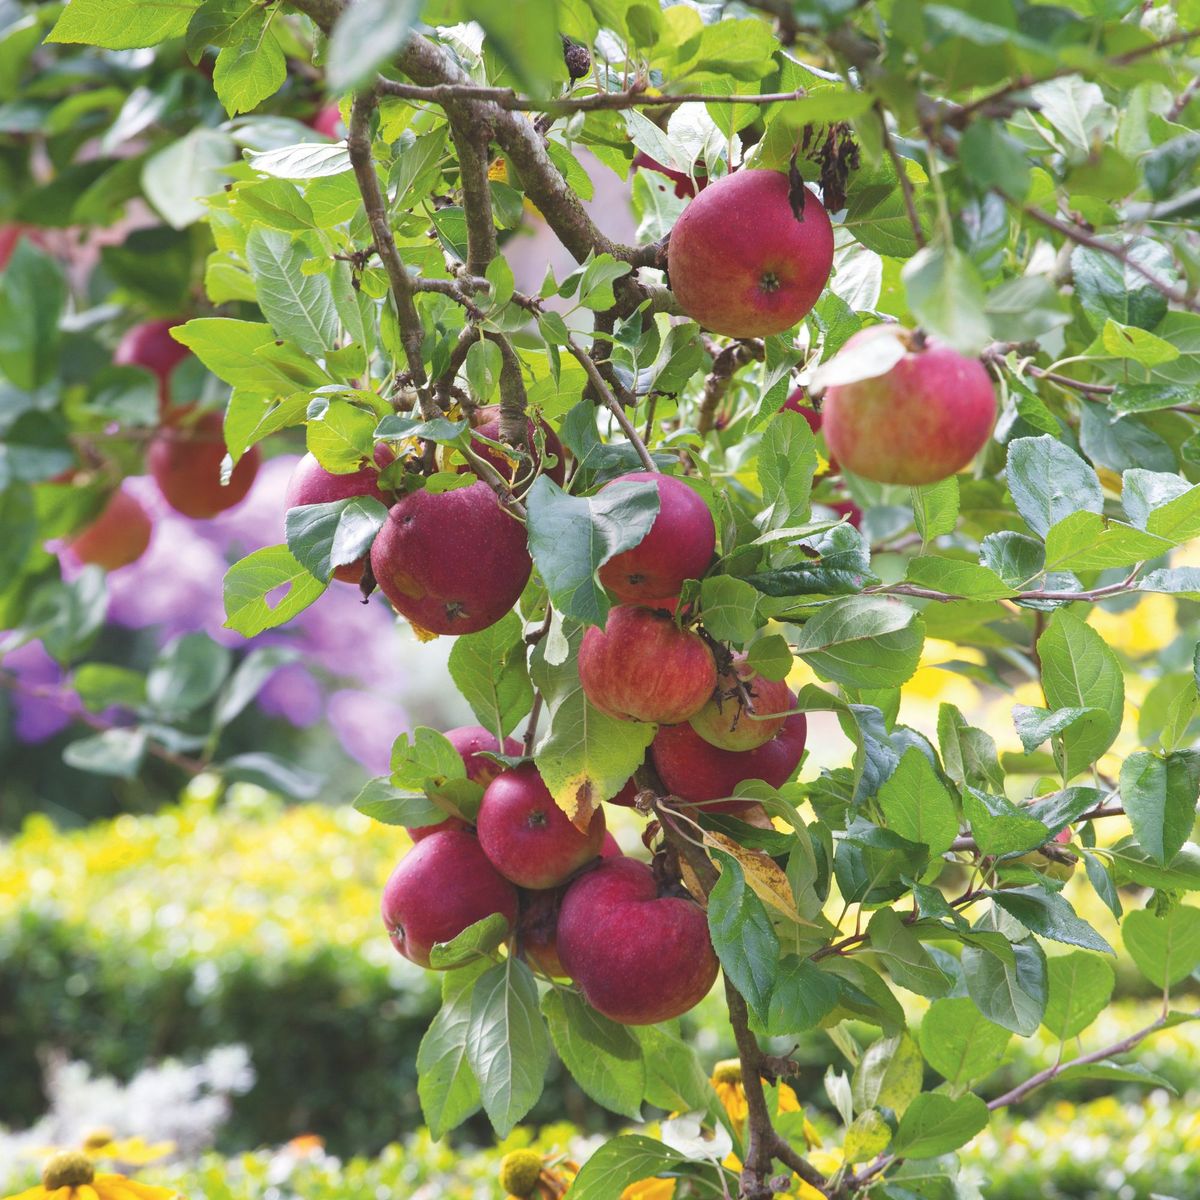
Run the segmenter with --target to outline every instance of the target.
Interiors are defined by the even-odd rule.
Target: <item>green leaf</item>
[[[716,851],[713,856],[720,866],[721,874],[709,895],[708,920],[713,946],[729,979],[742,995],[760,1024],[767,1024],[769,1002],[777,971],[780,944],[763,904],[748,884],[738,860],[721,851]]]
[[[615,303],[613,283],[627,275],[633,269],[629,264],[615,259],[609,254],[603,253],[589,261],[584,268],[579,285],[579,302],[586,307],[595,310],[605,310],[611,308]]]
[[[1060,1081],[1099,1080],[1111,1083],[1132,1083],[1163,1089],[1172,1095],[1178,1095],[1178,1091],[1169,1080],[1149,1070],[1139,1062],[1119,1063],[1109,1060],[1101,1060],[1097,1062],[1073,1064],[1061,1071],[1056,1078]]]
[[[501,736],[510,734],[523,715],[529,711],[533,700],[533,691],[525,662],[525,646],[520,618],[511,611],[495,624],[484,630],[457,638],[449,656],[448,668],[455,685],[470,705],[481,725]]]
[[[249,154],[249,166],[255,171],[278,178],[289,180],[306,180],[340,175],[353,170],[345,143],[304,142]]]
[[[1173,361],[1179,357],[1180,351],[1169,342],[1135,326],[1126,326],[1110,319],[1105,322],[1101,335],[1101,342],[1108,354],[1119,359],[1128,359],[1146,366],[1154,366]]]
[[[761,595],[749,582],[726,575],[707,576],[701,583],[700,594],[701,611],[705,630],[715,639],[742,645],[750,640],[764,619],[757,611]]]
[[[1129,913],[1122,925],[1122,938],[1127,951],[1143,975],[1158,987],[1166,989],[1180,982],[1200,965],[1200,909],[1179,905],[1160,917],[1145,909]]]
[[[257,16],[239,26],[242,36],[238,41],[223,45],[218,53],[213,74],[213,83],[218,97],[230,117],[250,111],[279,90],[287,79],[287,65],[283,48],[271,25],[266,8],[251,9]]]
[[[1084,719],[1107,716],[1100,709],[1082,707],[1071,707],[1054,710],[1017,704],[1013,709],[1014,724],[1026,754],[1031,753],[1049,739],[1072,727]]]
[[[924,641],[924,623],[912,608],[900,601],[879,596],[853,596],[831,601],[820,608],[801,629],[795,649],[819,676],[852,688],[898,687],[910,678],[918,666]]]
[[[906,578],[908,582],[958,597],[976,600],[995,600],[1009,598],[1018,594],[991,569],[975,562],[925,555],[909,559]]]
[[[891,1141],[892,1131],[882,1113],[872,1108],[859,1114],[847,1130],[843,1142],[843,1150],[846,1161],[853,1164],[867,1162],[875,1158],[883,1152]]]
[[[855,1107],[861,1111],[870,1108],[889,1108],[898,1115],[903,1114],[920,1095],[923,1070],[920,1051],[910,1035],[902,1034],[876,1040],[865,1052],[853,1075],[851,1089]]]
[[[679,1155],[659,1142],[645,1136],[628,1134],[618,1136],[601,1145],[583,1166],[571,1187],[571,1200],[615,1200],[628,1185],[676,1167],[682,1161]]]
[[[357,562],[367,553],[374,538],[387,520],[387,507],[373,497],[357,496],[326,503],[298,506],[288,510],[286,516],[286,531],[288,546],[295,558],[320,581],[328,583],[335,568]]]
[[[1155,328],[1167,313],[1167,299],[1143,275],[1110,254],[1085,246],[1077,246],[1071,254],[1071,265],[1077,295],[1094,328],[1101,329],[1109,318],[1119,323],[1148,330]],[[1174,272],[1170,251],[1147,238],[1139,238],[1126,247],[1131,259],[1168,281]]]
[[[93,712],[100,712],[111,706],[135,709],[145,704],[146,680],[142,673],[131,669],[100,663],[85,663],[76,669],[71,678],[71,685],[85,706]]]
[[[951,989],[952,981],[936,962],[910,927],[904,923],[892,908],[881,908],[875,912],[868,924],[868,938],[872,948],[880,955],[895,983],[917,994],[932,998],[944,995]]]
[[[225,575],[223,588],[227,627],[249,638],[287,622],[319,597],[326,587],[295,559],[285,545],[262,548],[231,566]],[[281,597],[272,596],[279,588],[287,588]]]
[[[957,523],[959,511],[959,481],[955,474],[939,482],[911,489],[911,500],[917,530],[924,545],[940,536],[953,532]]]
[[[296,800],[311,801],[322,791],[324,778],[274,754],[259,752],[246,752],[225,760],[218,766],[227,782],[245,781]]]
[[[777,978],[771,993],[766,1030],[770,1036],[787,1036],[815,1028],[837,1004],[840,989],[837,980],[823,971],[809,959],[787,954],[780,963]]]
[[[790,646],[782,634],[770,634],[752,643],[746,652],[748,665],[768,680],[775,681],[785,680],[793,665],[793,658]]]
[[[992,795],[969,786],[963,793],[963,810],[978,845],[985,854],[1002,855],[1033,849],[1045,843],[1050,835],[1045,825],[1001,795]]]
[[[1025,149],[1018,141],[1005,133],[1001,122],[977,118],[970,122],[960,141],[959,158],[962,168],[975,185],[983,192],[995,188],[1014,200],[1022,200],[1028,192],[1030,184],[1030,171]],[[1011,338],[1006,334],[996,332],[996,339],[1023,341],[1022,337]]]
[[[1129,756],[1122,765],[1119,780],[1121,799],[1138,842],[1157,863],[1164,866],[1171,861],[1188,839],[1196,819],[1197,775],[1189,767],[1189,759],[1169,754],[1165,759],[1141,750]]]
[[[59,322],[66,302],[66,286],[61,268],[53,259],[35,249],[27,239],[21,239],[0,278],[0,372],[17,387],[31,392],[51,379],[57,371],[60,342]]]
[[[592,625],[603,625],[611,605],[596,576],[597,570],[617,554],[637,546],[648,533],[660,510],[657,488],[651,483],[616,483],[592,497],[571,497],[544,475],[535,480],[526,498],[530,551],[557,611]]]
[[[423,793],[397,788],[388,776],[372,778],[363,787],[354,801],[355,809],[372,819],[388,825],[416,828],[437,824],[445,820],[449,814]]]
[[[988,1020],[968,997],[948,997],[935,1000],[922,1020],[918,1033],[919,1044],[925,1060],[952,1086],[967,1086],[985,1077],[1001,1065],[1011,1035],[1010,1031]]]
[[[302,268],[309,256],[303,245],[283,231],[257,226],[250,231],[246,245],[246,258],[255,282],[259,306],[278,334],[291,340],[304,351],[316,357],[324,356],[335,346],[340,326],[328,276],[323,274],[305,275]]]
[[[420,10],[419,0],[354,0],[338,17],[330,37],[326,61],[327,84],[334,91],[349,91],[370,80],[380,68],[405,47]]]
[[[160,652],[148,673],[146,681],[147,701],[160,711],[175,714],[188,714],[214,698],[229,672],[232,657],[230,651],[202,633],[192,633],[172,639]]]
[[[464,929],[448,943],[434,943],[430,953],[430,967],[435,970],[455,968],[479,957],[493,957],[493,951],[504,942],[510,931],[507,918],[502,913],[492,913]]]
[[[902,1118],[891,1147],[892,1153],[909,1158],[930,1158],[948,1153],[964,1145],[987,1126],[989,1115],[986,1103],[973,1093],[956,1098],[936,1093],[926,1093],[916,1098]]]
[[[531,675],[534,686],[542,690],[545,706],[544,728],[548,718],[549,731],[538,744],[535,757],[539,773],[558,805],[572,817],[598,805],[603,800],[615,795],[640,765],[657,727],[651,724],[626,722],[603,714],[589,704],[580,686],[575,657],[581,637],[581,629],[577,626],[569,632],[569,650],[560,662],[551,662],[546,651],[550,638],[543,638],[531,655]]]
[[[647,1078],[645,1096],[647,1102],[667,1111],[697,1111],[711,1109],[717,1100],[708,1076],[693,1046],[686,1043],[664,1024],[635,1027],[641,1044]]]
[[[144,194],[166,223],[174,229],[182,230],[207,216],[209,211],[202,198],[219,191],[229,181],[226,171],[236,157],[235,143],[221,130],[198,127],[160,149],[144,162],[141,173],[141,183]]]
[[[1079,950],[1048,959],[1049,990],[1043,1024],[1051,1034],[1063,1041],[1076,1036],[1089,1026],[1109,1002],[1115,983],[1115,972],[1107,960]]]
[[[1109,406],[1117,413],[1142,413],[1180,405],[1186,405],[1192,402],[1194,394],[1191,388],[1173,384],[1132,384],[1118,383],[1109,399]]]
[[[956,247],[952,246],[927,246],[918,251],[903,268],[901,277],[906,289],[908,307],[924,329],[965,355],[975,355],[993,339],[984,310],[985,300],[982,282],[972,261]]]
[[[1110,521],[1092,511],[1079,511],[1062,518],[1046,532],[1046,571],[1091,571],[1131,565],[1136,562],[1158,557],[1174,547],[1175,542],[1115,521]]]
[[[1124,702],[1124,681],[1119,661],[1098,633],[1078,617],[1064,610],[1055,612],[1037,644],[1042,670],[1043,691],[1051,708],[1083,707],[1101,709],[1108,719],[1078,723],[1061,734],[1065,757],[1064,775],[1068,778],[1095,762],[1113,742],[1120,728]]]
[[[486,959],[447,973],[442,979],[443,1004],[424,1035],[417,1053],[418,1093],[424,1118],[434,1139],[439,1139],[479,1109],[481,1102],[479,1088],[467,1059],[466,1044],[469,1027],[473,988],[488,966]]]
[[[513,73],[523,88],[537,95],[547,95],[550,82],[566,78],[563,49],[558,30],[558,11],[554,0],[523,0],[518,4],[497,4],[492,0],[464,0],[462,7],[467,18],[478,22],[485,32],[485,48],[494,53]]]
[[[1047,997],[1047,972],[1046,955],[1033,938],[1011,945],[1013,959],[1011,963],[986,949],[971,944],[964,947],[961,958],[969,996],[984,1015],[993,1022],[1022,1036],[1030,1036],[1040,1024],[1045,1010]]]
[[[496,1132],[505,1138],[540,1097],[550,1057],[550,1041],[538,1005],[537,985],[530,969],[515,957],[489,969],[474,985],[466,1037],[466,1058],[479,1084],[483,1106]]]
[[[234,719],[254,698],[263,686],[281,666],[294,661],[299,657],[298,652],[288,646],[255,647],[239,664],[218,695],[214,708],[213,719],[214,730],[222,728]]]
[[[641,1121],[642,1098],[645,1088],[645,1070],[641,1043],[632,1031],[595,1011],[574,991],[553,989],[543,997],[542,1006],[554,1044],[563,1062],[582,1089],[592,1100],[606,1108],[636,1121]]]
[[[1048,891],[1036,884],[1025,887],[998,890],[992,893],[993,902],[1014,917],[1030,931],[1050,940],[1104,953],[1114,953],[1107,941],[1086,922],[1077,916],[1070,904],[1062,895]]]
[[[959,821],[952,796],[923,752],[915,747],[911,747],[904,752],[896,769],[879,790],[877,799],[888,827],[909,841],[927,845],[933,857],[943,854],[958,835]]]
[[[786,410],[775,416],[765,430],[760,444],[757,471],[762,494],[763,511],[757,520],[761,530],[775,530],[801,524],[808,516],[813,476],[817,466],[815,439],[807,423],[799,413]]]
[[[1103,493],[1096,472],[1071,449],[1049,434],[1034,438],[1019,438],[1009,444],[1007,478],[1009,488],[1018,511],[1030,529],[1043,537],[1062,519],[1083,509],[1098,514],[1103,510]]]
[[[147,47],[184,34],[199,0],[72,0],[62,12],[46,40],[52,42],[89,44],[117,50]]]
[[[322,400],[314,401],[309,410],[306,432],[307,448],[327,471],[337,474],[353,472],[361,468],[364,462],[372,460],[375,444],[376,416],[345,399],[335,399],[326,403]]]
[[[70,743],[63,749],[63,761],[70,767],[95,774],[126,779],[135,779],[141,768],[148,742],[145,730],[118,728],[108,730]]]

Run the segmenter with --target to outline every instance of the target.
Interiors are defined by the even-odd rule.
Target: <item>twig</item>
[[[896,148],[894,140],[888,127],[885,111],[881,102],[876,102],[875,109],[880,127],[883,144],[899,182],[905,208],[917,247],[925,247],[926,240],[916,207],[913,187],[902,159]]]
[[[591,357],[575,340],[572,336],[568,335],[566,346],[571,354],[581,363],[592,385],[636,451],[647,472],[659,473],[659,469],[648,449],[620,403],[613,394]]]
[[[1019,592],[1014,596],[1004,598],[1014,603],[1031,600],[1096,602],[1132,590],[1137,590],[1132,579],[1128,578],[1117,583],[1078,592],[1043,590],[1032,590]],[[864,590],[864,594],[898,595],[944,603],[962,600],[968,598],[960,595],[942,592],[906,583],[875,585]]]
[[[451,122],[451,133],[458,154],[463,205],[467,226],[468,251],[466,268],[471,275],[482,276],[498,251],[497,238],[491,202],[490,182],[488,176],[490,131],[485,124],[477,126],[458,120]]]
[[[413,284],[398,251],[391,229],[371,150],[370,119],[377,105],[377,97],[370,91],[361,93],[353,100],[347,145],[351,163],[372,231],[375,246],[387,273],[401,331],[401,339],[412,382],[416,389],[423,418],[431,421],[439,414],[428,388],[422,353],[424,329],[415,305]]]

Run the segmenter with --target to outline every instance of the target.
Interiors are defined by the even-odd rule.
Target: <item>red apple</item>
[[[639,150],[633,157],[631,165],[632,170],[645,169],[667,176],[675,184],[674,193],[677,198],[691,198],[699,191],[708,186],[709,180],[702,164],[698,164],[695,183],[689,175],[681,171],[666,166]]]
[[[842,501],[826,505],[840,516],[846,517],[849,524],[855,528],[860,530],[863,517],[863,513],[859,506],[852,501]]]
[[[376,582],[398,612],[420,629],[435,634],[464,634],[491,626],[515,605],[532,571],[524,526],[502,508],[495,494],[485,482],[440,493],[419,490],[406,495],[395,504],[371,548],[371,563]]]
[[[616,555],[601,567],[598,573],[601,583],[622,603],[646,603],[677,598],[685,579],[700,578],[708,568],[715,550],[716,532],[711,514],[700,494],[680,480],[663,474],[642,471],[622,475],[610,483],[655,483],[659,496],[659,511],[649,531],[637,545]]]
[[[996,417],[996,399],[989,375],[978,359],[968,358],[940,342],[907,336],[908,349],[902,358],[883,375],[829,387],[823,402],[824,432],[830,451],[847,470],[877,482],[918,486],[939,481],[965,468],[986,444]],[[842,350],[843,355],[877,337],[896,337],[895,330],[881,324],[855,334]]]
[[[290,479],[285,499],[285,508],[332,502],[356,496],[370,496],[386,505],[390,500],[378,487],[379,471],[375,466],[369,466],[347,474],[334,474],[323,468],[315,457],[310,453],[303,456],[297,464]],[[334,579],[355,584],[361,581],[366,556],[354,562],[336,567],[333,573]]]
[[[747,664],[745,653],[734,654],[731,670],[719,676],[716,695],[688,721],[694,731],[714,747],[730,751],[750,751],[771,740],[783,727],[788,712],[795,707],[796,698],[784,681],[767,680]],[[749,696],[753,707],[753,714],[745,709],[742,696],[736,688],[739,683]]]
[[[450,941],[469,926],[495,913],[501,913],[515,929],[518,906],[516,889],[493,869],[474,834],[458,830],[438,832],[414,846],[391,874],[384,889],[381,909],[384,922],[396,950],[412,961],[428,968],[430,952],[435,943]]]
[[[581,686],[588,701],[602,712],[623,719],[669,724],[687,720],[706,704],[716,684],[716,668],[710,649],[696,633],[679,628],[667,613],[634,605],[620,605],[610,610],[604,630],[592,625],[585,632],[577,659]]]
[[[608,803],[631,808],[636,807],[636,800],[640,790],[635,778],[631,777],[616,794],[608,799]]]
[[[160,403],[165,406],[169,401],[169,384],[171,373],[190,353],[189,349],[171,336],[170,330],[184,323],[183,317],[167,320],[157,320],[140,323],[129,328],[119,342],[113,354],[113,365],[141,367],[151,372],[158,378]]]
[[[753,750],[738,752],[720,749],[709,744],[689,725],[660,729],[651,746],[651,755],[658,774],[669,792],[690,803],[704,804],[706,811],[744,811],[748,802],[708,803],[732,797],[738,784],[746,780],[757,779],[777,788],[789,780],[802,758],[806,739],[807,727],[804,714],[794,714],[786,718],[782,728],[774,738]]]
[[[45,249],[45,235],[38,226],[22,223],[0,223],[0,272],[6,268],[22,238],[27,238],[34,245]]]
[[[487,786],[477,818],[479,841],[492,865],[506,878],[521,887],[538,890],[556,887],[574,872],[600,854],[606,829],[603,811],[597,808],[585,832],[579,830],[556,804],[533,763],[526,763],[500,774]]]
[[[505,738],[503,749],[492,732],[481,726],[465,726],[446,731],[445,735],[464,762],[468,779],[486,788],[503,769],[491,759],[483,756],[487,753],[501,753],[516,757],[523,753],[523,745],[514,738]],[[419,841],[433,833],[447,829],[464,829],[470,827],[458,817],[450,817],[434,825],[406,828],[413,842]]]
[[[533,421],[527,421],[528,452],[533,462],[525,461],[515,465],[498,452],[477,439],[472,439],[472,450],[498,471],[504,479],[522,486],[528,482],[532,474],[541,465],[541,457],[537,448],[538,438]],[[556,433],[543,421],[539,421],[540,435],[544,439],[545,451],[557,459],[554,466],[546,468],[545,474],[560,487],[564,483],[566,470],[564,449]],[[494,441],[500,441],[500,406],[487,406],[479,409],[473,414],[471,423],[475,432]],[[470,463],[464,463],[458,469],[460,473],[472,470]]]
[[[110,497],[98,517],[66,543],[78,562],[98,565],[110,572],[138,560],[148,547],[152,532],[152,522],[142,504],[122,488],[118,488]]]
[[[788,330],[810,312],[828,281],[833,259],[833,236],[829,218],[820,200],[806,187],[801,218],[794,215],[789,199],[789,181],[785,173],[769,170],[742,169],[713,183],[686,207],[671,232],[668,250],[669,283],[683,311],[711,331],[735,337],[759,337]]]
[[[210,518],[235,506],[243,500],[254,482],[261,462],[258,447],[253,447],[242,456],[235,467],[228,485],[223,487],[220,481],[221,464],[226,454],[222,416],[215,412],[206,412],[194,419],[181,411],[180,420],[164,425],[151,441],[147,454],[147,464],[163,496],[175,510],[192,519]]]
[[[604,861],[569,885],[557,922],[557,952],[567,973],[579,985],[588,1003],[598,1012],[625,1025],[653,1024],[676,1017],[694,1007],[710,990],[720,967],[710,940],[705,912],[691,899],[661,896],[652,868],[634,859],[623,857]]]
[[[334,140],[341,140],[345,138],[346,134],[339,107],[335,102],[321,107],[308,122],[309,126],[317,132]]]

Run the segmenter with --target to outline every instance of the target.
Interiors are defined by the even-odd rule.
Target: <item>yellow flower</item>
[[[61,1151],[49,1159],[43,1168],[41,1182],[38,1186],[6,1198],[4,1200],[169,1200],[177,1194],[172,1189],[142,1184],[118,1174],[96,1174],[91,1159],[82,1150]]]
[[[621,1194],[620,1200],[672,1200],[675,1190],[676,1181],[672,1179],[649,1178],[635,1183],[625,1188]]]
[[[710,1081],[732,1124],[740,1131],[748,1114],[748,1107],[742,1082],[741,1065],[738,1059],[719,1061],[715,1066]],[[802,1108],[793,1089],[786,1084],[779,1084],[777,1113],[801,1112]],[[806,1118],[805,1125],[805,1136],[811,1144],[821,1144],[814,1128],[810,1139],[810,1126]]]
[[[102,1159],[109,1160],[132,1166],[140,1166],[155,1162],[169,1156],[175,1149],[175,1143],[168,1141],[148,1143],[140,1136],[117,1140],[109,1130],[97,1130],[87,1136],[82,1145],[83,1152],[93,1160]]]

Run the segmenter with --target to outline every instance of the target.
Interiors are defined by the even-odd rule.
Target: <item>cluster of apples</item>
[[[428,968],[433,945],[450,941],[475,922],[497,913],[506,918],[520,954],[546,976],[574,979],[593,1009],[623,1024],[651,1024],[677,1016],[694,1006],[710,990],[718,969],[703,910],[681,890],[663,884],[649,865],[625,856],[607,830],[603,811],[597,810],[584,831],[576,828],[556,804],[531,761],[502,771],[487,752],[519,756],[522,747],[510,738],[502,745],[482,727],[464,727],[446,734],[463,759],[468,777],[486,786],[473,829],[455,817],[432,827],[409,830],[415,844],[388,879],[382,899],[382,917],[395,948],[412,961]]]
[[[172,405],[170,392],[171,372],[191,353],[169,334],[178,321],[158,320],[137,324],[128,330],[114,351],[113,365],[139,367],[154,375],[158,384],[161,423],[148,444],[145,462],[163,497],[174,510],[191,519],[208,519],[237,505],[249,491],[260,467],[260,454],[255,446],[240,458],[227,485],[221,485],[220,470],[226,451],[221,414],[215,411],[197,411],[193,405]],[[153,524],[143,505],[121,486],[113,490],[99,516],[69,542],[69,547],[77,560],[113,570],[138,560],[149,545]]]
[[[607,834],[603,809],[597,809],[585,829],[578,829],[555,803],[532,761],[498,772],[487,752],[521,756],[522,747],[509,739],[503,747],[486,730],[467,727],[447,735],[466,763],[468,777],[487,784],[473,829],[456,818],[411,834],[417,843],[392,874],[383,895],[383,919],[397,950],[427,967],[431,948],[495,912],[505,916],[526,959],[549,976],[572,978],[595,1010],[623,1024],[652,1023],[682,1014],[706,995],[718,971],[703,912],[677,884],[663,879],[647,864],[622,856]],[[785,682],[766,680],[740,655],[732,655],[676,618],[683,583],[705,574],[715,553],[716,526],[698,492],[676,477],[637,471],[620,478],[656,486],[660,510],[642,542],[610,559],[599,571],[601,581],[616,601],[603,627],[588,628],[578,655],[580,684],[590,704],[614,718],[658,725],[649,758],[668,792],[691,804],[748,816],[752,803],[731,798],[740,782],[756,778],[778,787],[794,773],[804,753],[806,722]],[[640,791],[631,778],[609,802],[633,807]]]

